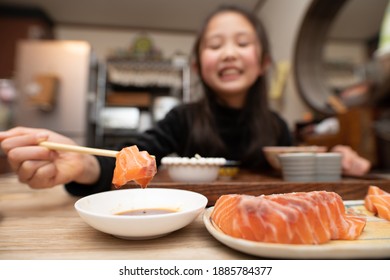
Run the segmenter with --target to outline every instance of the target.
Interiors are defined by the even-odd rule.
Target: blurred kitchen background
[[[172,106],[195,99],[196,78],[191,71],[190,55],[197,31],[207,13],[222,3],[236,3],[255,11],[265,24],[271,44],[275,66],[270,77],[270,105],[285,118],[295,136],[297,144],[316,144],[330,146],[337,144],[350,145],[362,155],[370,159],[378,170],[390,170],[390,131],[388,55],[385,38],[390,32],[384,26],[388,0],[242,0],[238,1],[208,0],[81,0],[0,0],[0,131],[19,125],[49,128],[69,136],[81,145],[109,147],[123,138],[135,137],[161,119]]]

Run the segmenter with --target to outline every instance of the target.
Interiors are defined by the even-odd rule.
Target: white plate
[[[374,217],[368,217],[366,226],[362,234],[358,240],[348,241],[341,240],[333,241],[319,245],[299,245],[279,244],[260,242],[256,242],[232,237],[224,233],[214,225],[210,218],[213,207],[210,207],[204,212],[203,217],[204,224],[211,235],[225,245],[241,252],[260,257],[284,259],[357,259],[380,258],[390,258],[390,222],[385,220]],[[362,211],[362,201],[351,201],[346,203],[346,207],[352,207],[357,209],[357,211]]]

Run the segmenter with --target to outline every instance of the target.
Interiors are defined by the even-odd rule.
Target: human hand
[[[97,178],[100,171],[96,158],[92,156],[69,152],[63,152],[53,151],[38,145],[41,141],[49,141],[67,144],[76,144],[73,140],[50,130],[24,127],[17,127],[6,131],[0,132],[0,137],[1,147],[7,156],[11,168],[17,175],[20,182],[28,184],[32,188],[47,188],[73,181],[86,184],[94,182]]]
[[[331,149],[332,152],[338,152],[342,154],[342,166],[343,174],[353,176],[361,176],[365,174],[369,171],[371,167],[371,162],[366,159],[358,155],[357,152],[352,149],[348,146],[341,145],[337,145]]]

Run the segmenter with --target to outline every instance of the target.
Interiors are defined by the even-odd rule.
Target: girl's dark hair
[[[216,95],[210,87],[206,85],[200,71],[201,67],[200,55],[202,42],[205,31],[210,20],[217,14],[224,12],[235,12],[240,14],[246,18],[252,25],[256,32],[262,51],[259,63],[271,62],[271,58],[268,40],[266,33],[262,24],[255,14],[241,7],[233,5],[223,5],[208,15],[199,31],[195,42],[193,51],[194,57],[194,62],[197,67],[201,84],[205,95],[197,102],[190,139],[192,145],[198,148],[200,154],[207,154],[211,156],[220,156],[226,154],[226,148],[215,127],[215,121],[212,111],[217,101]],[[257,161],[261,154],[263,146],[275,145],[279,134],[278,127],[275,123],[275,119],[268,106],[268,93],[266,79],[265,75],[261,75],[251,87],[248,93],[241,117],[243,121],[248,124],[249,129],[248,133],[250,142],[245,154],[242,156],[241,165],[245,166]]]

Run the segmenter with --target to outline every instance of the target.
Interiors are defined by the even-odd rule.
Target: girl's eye
[[[209,44],[207,47],[210,49],[216,50],[216,49],[220,48],[220,44]]]
[[[206,37],[204,41],[204,46],[205,48],[214,50],[218,49],[222,46],[224,41],[222,37],[218,35],[214,35],[212,36]]]
[[[251,45],[252,41],[250,37],[246,35],[242,34],[240,34],[236,39],[237,45],[241,47],[245,47]]]
[[[239,44],[237,45],[241,47],[245,47],[251,44],[250,43],[249,41],[240,41],[236,44]]]
[[[208,42],[207,41],[206,47],[210,49],[216,49],[220,48],[222,44],[221,40],[212,40]]]

